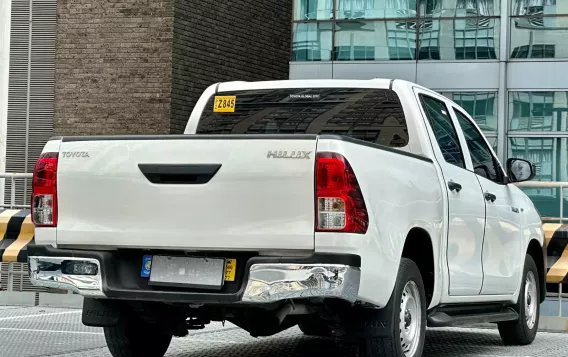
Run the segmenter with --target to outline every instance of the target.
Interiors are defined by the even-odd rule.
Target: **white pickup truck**
[[[256,336],[269,336],[297,325],[307,335],[332,336],[370,356],[420,357],[423,352],[425,328],[494,321],[505,344],[530,344],[537,334],[540,306],[546,295],[543,233],[540,218],[530,199],[513,183],[533,179],[534,165],[522,159],[509,159],[503,167],[477,125],[461,107],[435,92],[404,80],[312,80],[220,83],[210,86],[197,102],[183,135],[53,137],[46,145],[36,165],[33,182],[32,215],[36,228],[34,245],[28,248],[31,281],[38,286],[68,289],[85,296],[82,319],[85,325],[103,327],[112,356],[164,356],[173,336],[187,336],[188,330],[202,328],[211,321],[229,321]]]

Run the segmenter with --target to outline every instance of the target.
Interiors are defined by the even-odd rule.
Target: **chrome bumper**
[[[105,297],[102,288],[102,282],[100,265],[99,260],[88,258],[52,257],[33,256],[28,258],[30,280],[32,284],[36,286],[66,290],[70,290],[82,295],[92,297]],[[78,275],[64,274],[62,271],[64,261],[86,261],[98,265],[98,271],[97,275]]]
[[[249,276],[242,302],[249,303],[266,303],[290,299],[307,298],[337,298],[351,302],[355,302],[358,296],[360,280],[360,269],[352,266],[335,264],[304,264],[300,265],[286,264],[253,264],[250,269]],[[70,290],[87,297],[97,297],[104,298],[100,263],[97,259],[85,258],[30,256],[28,260],[30,273],[30,280],[33,285],[43,287]],[[86,261],[98,265],[98,271],[96,275],[71,275],[62,273],[63,263],[70,260],[79,261]]]
[[[346,265],[324,264],[297,265],[287,264],[254,264],[250,269],[249,280],[243,298],[243,302],[265,303],[289,299],[306,298],[337,298],[351,302],[355,302],[358,295],[360,280],[360,269]]]

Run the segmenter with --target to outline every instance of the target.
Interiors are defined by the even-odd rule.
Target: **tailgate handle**
[[[204,184],[210,181],[217,172],[221,168],[221,164],[138,164],[139,169],[149,181],[155,184]]]

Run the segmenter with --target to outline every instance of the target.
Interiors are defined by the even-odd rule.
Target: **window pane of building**
[[[454,92],[452,93],[443,93],[443,95],[452,100],[461,107],[475,120],[477,124],[484,133],[488,134],[497,132],[497,92]]]
[[[497,59],[499,52],[499,37],[500,33],[499,24],[499,20],[491,18],[463,18],[452,20],[422,20],[420,24],[419,60],[482,60]]]
[[[337,0],[336,15],[336,19],[382,19],[405,18],[415,18],[417,14],[417,0]]]
[[[294,8],[294,20],[328,20],[333,18],[333,0],[294,0],[293,4]]]
[[[351,21],[340,21],[336,23],[334,59],[339,61],[356,60],[415,60],[416,44],[415,20],[401,20],[399,21],[375,21],[369,22],[359,21],[355,22]]]
[[[534,180],[539,181],[568,181],[568,138],[508,138],[508,158],[523,158],[529,160],[535,164],[536,170],[536,176]],[[523,188],[523,191],[527,193],[542,216],[551,217],[558,217],[560,212],[559,209],[559,189],[553,188]],[[564,216],[568,215],[568,200],[564,201]]]
[[[568,92],[509,92],[509,131],[549,132],[552,131],[564,131],[568,129],[567,121],[568,105]]]
[[[510,25],[510,36],[511,40],[510,51],[510,56],[515,59],[530,58],[568,58],[568,17],[537,17],[526,17],[512,18]],[[568,7],[568,0],[566,4]]]
[[[500,16],[500,0],[455,0],[451,1],[437,0],[420,0],[420,15],[427,17],[454,17],[477,16],[485,17],[492,16]]]
[[[564,0],[512,0],[512,4],[511,15],[514,16],[546,15],[568,14],[568,2]]]
[[[329,61],[331,58],[332,36],[332,23],[295,23],[294,28],[292,50],[292,61]]]

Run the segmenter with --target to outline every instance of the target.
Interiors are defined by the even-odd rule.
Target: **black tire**
[[[328,326],[318,319],[306,321],[305,322],[298,324],[299,328],[305,335],[310,336],[325,337],[329,337],[333,336],[332,331]]]
[[[401,261],[397,277],[392,295],[386,308],[393,312],[391,317],[394,322],[391,330],[387,337],[381,337],[369,336],[365,337],[357,343],[358,347],[357,356],[366,357],[406,357],[405,353],[403,349],[401,337],[402,327],[400,323],[401,319],[401,306],[403,299],[403,293],[407,283],[413,282],[410,285],[415,293],[417,293],[420,300],[416,306],[420,306],[420,314],[417,313],[420,324],[416,329],[419,333],[414,340],[416,340],[416,347],[411,349],[415,351],[409,357],[418,357],[422,356],[425,341],[426,319],[426,304],[425,291],[422,276],[416,264],[411,259],[403,258]],[[379,318],[374,318],[365,322],[366,328],[380,328],[381,322]],[[373,316],[372,310],[366,314]]]
[[[519,314],[519,319],[516,321],[498,323],[498,329],[501,337],[505,345],[527,345],[532,343],[536,336],[538,328],[540,315],[540,286],[538,270],[533,258],[528,254],[525,259],[521,291],[517,303],[514,308]],[[525,308],[528,301],[534,312],[532,316],[534,316],[534,325],[530,326]],[[531,283],[534,287],[529,294],[530,299],[527,298],[526,290],[527,288],[527,279],[531,274],[534,279]]]
[[[141,356],[150,357],[163,357],[170,345],[173,335],[167,332],[157,324],[151,324],[141,319],[131,318],[121,318],[119,325],[111,327],[105,327],[104,332],[105,338],[112,357],[137,357]]]

